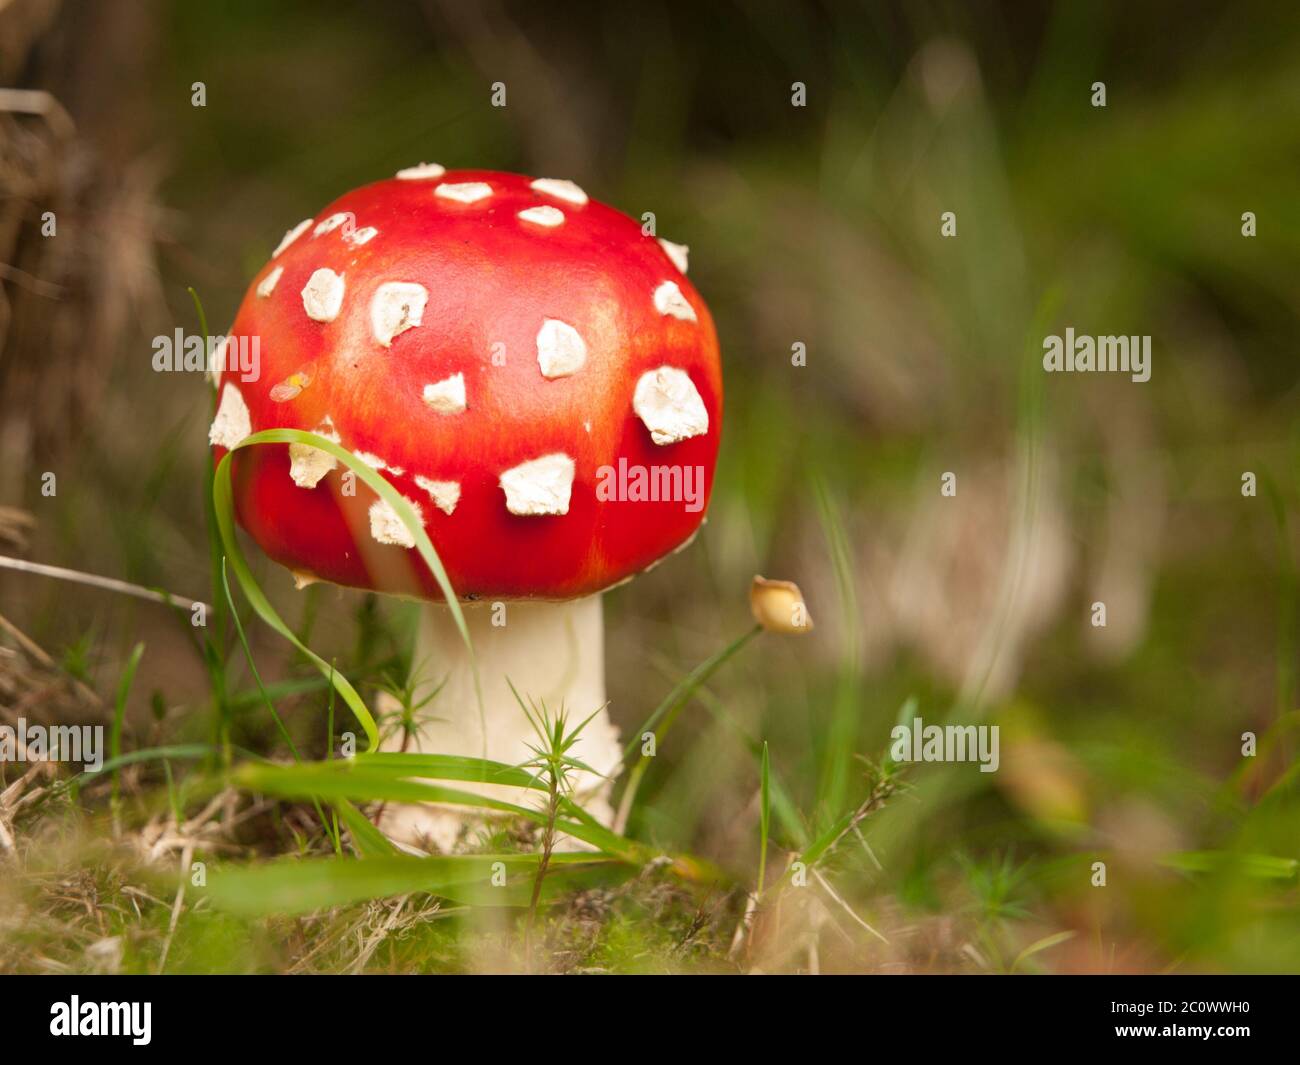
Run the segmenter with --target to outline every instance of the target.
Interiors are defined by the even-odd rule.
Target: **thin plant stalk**
[[[115,761],[121,758],[121,746],[126,703],[139,664],[145,648],[144,642],[138,642],[130,653],[116,692],[114,712],[109,741],[109,751],[110,761]],[[112,773],[111,798],[110,802],[115,818],[119,800],[120,782],[120,769],[115,768]]]
[[[656,749],[673,725],[695,692],[727,661],[761,631],[761,626],[755,625],[693,670],[674,687],[633,736],[624,751],[624,765],[646,731],[654,729]],[[631,771],[622,795],[614,823],[614,831],[621,834],[625,831],[638,790],[650,763],[650,756],[644,754]]]

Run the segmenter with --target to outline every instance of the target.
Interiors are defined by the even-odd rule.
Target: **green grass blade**
[[[770,760],[768,743],[764,741],[762,747],[760,769],[760,850],[757,892],[759,896],[763,895],[770,826],[771,802],[770,773]]]
[[[292,859],[214,871],[207,892],[216,907],[240,915],[301,914],[341,905],[414,892],[426,892],[461,903],[489,906],[527,906],[538,861],[537,855],[489,854],[430,857],[396,856],[359,859],[345,858]],[[550,859],[554,867],[544,886],[544,897],[610,882],[632,874],[632,866],[592,855],[556,854]]]
[[[341,772],[348,772],[351,765],[404,777],[423,777],[442,780],[468,781],[538,789],[544,791],[527,771],[519,767],[476,757],[451,755],[424,754],[412,752],[372,752],[358,755],[349,762],[335,762]]]
[[[801,848],[808,843],[808,832],[798,808],[783,781],[779,771],[773,770],[770,774],[771,811],[779,825],[796,846]],[[695,696],[715,720],[732,731],[756,759],[760,758],[763,742],[756,739],[727,711],[718,698],[706,689],[699,689]]]
[[[274,609],[256,582],[239,548],[234,529],[234,509],[231,482],[231,460],[234,453],[243,448],[267,444],[303,444],[327,452],[340,461],[392,508],[415,538],[416,547],[438,584],[465,644],[470,661],[481,724],[485,714],[477,665],[470,636],[458,600],[435,549],[409,504],[388,482],[349,451],[318,434],[292,429],[273,429],[251,434],[223,456],[214,474],[213,497],[221,540],[246,596],[264,621],[293,644],[326,676],[332,676],[334,685],[362,726],[372,750],[378,743],[378,730],[373,717],[349,681],[303,644]]]
[[[1068,941],[1078,934],[1076,930],[1067,930],[1043,937],[1028,946],[1017,955],[1010,968],[1010,973],[1015,974],[1024,961],[1037,954]]]
[[[116,691],[109,747],[109,764],[120,766],[122,736],[126,704],[138,666],[145,649],[144,642],[137,642],[128,658]],[[118,768],[113,768],[111,801],[114,805],[118,802],[120,780]]]
[[[223,555],[221,570],[222,589],[241,645],[258,690],[295,762],[302,762],[298,750],[264,686],[230,590],[227,573],[226,559]],[[327,818],[317,799],[311,799],[318,817],[329,832],[333,826],[332,840],[336,850],[341,852],[341,847],[337,834],[336,826]],[[331,667],[331,679],[334,672]]]
[[[1263,854],[1239,853],[1224,851],[1177,852],[1161,859],[1161,864],[1180,871],[1192,873],[1205,873],[1226,872],[1257,879],[1288,881],[1295,880],[1300,872],[1300,860]]]
[[[343,824],[349,831],[356,846],[363,858],[380,858],[399,854],[395,845],[367,818],[350,802],[345,799],[338,799],[333,804]]]
[[[557,826],[564,832],[610,854],[617,855],[633,862],[645,862],[655,855],[650,850],[601,824],[584,809],[567,797],[560,797],[560,812],[571,820],[557,822]]]
[[[264,701],[264,695],[276,699],[323,690],[330,686],[328,679],[323,676],[294,679],[266,684],[262,690],[247,690],[230,693],[228,703],[232,710],[243,711]]]
[[[299,765],[243,765],[231,773],[231,783],[245,790],[292,799],[320,798],[329,801],[346,799],[358,802],[427,802],[460,805],[503,813],[535,820],[540,816],[538,812],[516,804],[421,780],[402,778],[387,772],[377,772],[358,766],[341,773],[333,765],[318,763],[303,763]]]
[[[221,745],[226,766],[230,759],[229,740],[231,709],[226,688],[225,666],[226,662],[226,604],[219,594],[223,552],[221,546],[220,528],[214,498],[215,470],[211,462],[204,462],[204,513],[208,544],[210,597],[213,613],[210,626],[205,626],[204,657],[208,672],[212,698],[216,712],[213,728],[213,735]],[[201,300],[193,286],[188,291],[194,304],[206,353],[209,335],[207,319]],[[218,399],[217,391],[212,390],[209,405],[209,417],[215,416]]]
[[[263,683],[232,597],[227,574],[226,559],[223,555],[221,569],[222,590],[241,645],[258,691],[278,730],[295,761],[301,761],[298,751]]]
[[[540,810],[420,780],[400,776],[390,768],[375,768],[372,762],[381,756],[366,755],[350,760],[302,763],[297,765],[246,764],[231,773],[230,783],[245,790],[290,799],[348,800],[354,802],[429,802],[471,807],[525,819],[537,824],[545,824],[545,814]],[[655,853],[603,826],[566,797],[559,804],[564,818],[556,823],[557,831],[630,862],[645,862]],[[449,778],[482,781],[482,777],[468,777],[478,766],[469,764],[452,769],[456,775]],[[494,774],[496,765],[505,771],[513,768],[487,761],[484,771]],[[512,775],[496,781],[520,786]]]
[[[800,860],[810,867],[819,860],[850,823],[856,811],[856,807],[846,812],[834,821],[808,845],[800,855]]]
[[[219,752],[220,748],[211,744],[182,744],[137,750],[115,757],[111,757],[96,772],[84,771],[72,779],[79,783],[84,783],[99,777],[106,772],[111,772],[129,765],[152,761],[172,759],[179,760],[191,760],[207,758]]]
[[[642,742],[641,737],[645,732],[653,730],[665,716],[688,701],[699,687],[704,683],[728,660],[762,630],[757,625],[748,630],[694,669],[674,687],[633,735],[623,752],[624,764]],[[657,739],[662,739],[662,734],[656,733]]]
[[[218,466],[213,488],[216,518],[227,556],[249,602],[264,622],[289,641],[317,667],[325,677],[333,676],[334,685],[360,724],[372,749],[379,743],[378,729],[373,717],[355,689],[343,674],[334,672],[327,663],[299,641],[268,600],[254,578],[240,549],[234,532],[230,461],[233,452],[228,452]]]
[[[336,690],[333,684],[333,674],[335,670],[335,662],[331,659],[331,671],[328,681],[326,762],[332,762],[334,758],[334,733]],[[330,823],[331,832],[336,853],[341,854],[342,848],[339,827],[339,804],[336,804]],[[375,843],[372,838],[366,845]],[[365,829],[359,829],[360,833],[365,834]],[[359,848],[363,845],[359,840],[357,844]],[[385,838],[384,843],[389,843]],[[354,832],[354,838],[358,835]]]
[[[861,617],[848,537],[838,510],[823,479],[816,475],[813,484],[819,518],[830,553],[842,617],[843,637],[842,664],[837,681],[830,722],[827,728],[818,791],[817,811],[841,809],[849,793],[853,757],[858,738],[861,710]]]
[[[761,626],[755,625],[694,669],[673,688],[637,731],[633,733],[622,755],[622,762],[625,767],[632,753],[642,741],[641,737],[649,730],[654,729],[656,745],[662,741],[694,694],[718,669],[761,631]],[[650,758],[644,754],[631,771],[621,797],[615,823],[618,829],[625,830],[629,822],[632,808],[642,780],[648,769]]]

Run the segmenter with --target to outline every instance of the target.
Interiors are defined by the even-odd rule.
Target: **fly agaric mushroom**
[[[248,291],[229,335],[260,339],[261,377],[251,384],[223,374],[210,438],[218,458],[251,432],[274,428],[309,429],[339,444],[378,471],[410,502],[444,565],[469,627],[484,691],[482,725],[468,654],[440,591],[397,513],[323,450],[297,444],[245,448],[233,457],[233,490],[238,520],[271,558],[291,569],[299,585],[315,580],[425,599],[413,660],[416,700],[441,685],[409,748],[522,763],[536,738],[511,689],[579,720],[600,709],[570,753],[605,777],[577,774],[577,798],[608,824],[608,778],[620,767],[621,745],[606,710],[601,593],[641,572],[690,539],[701,523],[711,488],[720,434],[722,382],[716,333],[706,305],[684,275],[687,248],[646,236],[639,224],[565,181],[421,164],[347,194],[289,231]],[[460,819],[422,807],[389,807],[382,827],[396,840],[446,843]],[[520,801],[517,791],[482,784],[481,790]]]

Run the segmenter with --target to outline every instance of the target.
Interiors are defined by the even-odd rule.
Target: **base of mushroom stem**
[[[524,699],[554,715],[563,707],[570,729],[594,713],[569,754],[605,776],[577,770],[571,777],[574,800],[601,823],[609,826],[615,814],[608,798],[622,758],[619,736],[606,707],[601,596],[559,603],[519,602],[463,604],[461,608],[472,641],[482,687],[483,709],[480,717],[469,654],[449,608],[439,603],[423,607],[412,663],[414,726],[407,736],[390,724],[400,719],[400,703],[390,695],[382,693],[375,708],[389,724],[381,750],[480,757],[510,765],[519,765],[536,757],[530,746],[541,743],[509,685]],[[388,804],[383,811],[378,826],[392,841],[409,848],[452,852],[463,837],[484,825],[485,816],[472,808],[424,804]],[[455,781],[449,786],[521,805],[537,807],[540,793],[528,789]],[[565,839],[558,844],[564,849],[581,849],[579,842]]]

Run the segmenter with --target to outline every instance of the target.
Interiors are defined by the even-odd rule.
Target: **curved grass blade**
[[[363,802],[424,802],[469,806],[536,820],[541,816],[537,811],[509,802],[421,780],[398,777],[386,772],[374,772],[361,768],[343,773],[318,762],[291,766],[274,765],[244,766],[231,774],[231,783],[245,790],[292,799],[324,799],[332,802],[339,799]]]
[[[387,769],[374,770],[360,759],[375,756],[359,756],[354,760],[343,762],[314,762],[295,765],[247,764],[234,771],[229,778],[231,784],[242,789],[287,799],[320,799],[325,801],[434,803],[472,807],[521,818],[540,825],[546,822],[544,811],[417,779],[405,778]],[[555,823],[557,831],[630,863],[642,863],[654,857],[656,853],[607,829],[569,799],[561,799],[560,808],[565,817]],[[463,767],[452,771],[462,774],[448,779],[463,779],[468,770]]]
[[[213,496],[221,539],[246,595],[264,621],[292,643],[326,676],[332,678],[335,687],[361,724],[372,750],[378,745],[377,724],[351,683],[302,643],[275,610],[257,584],[240,550],[234,531],[234,510],[231,483],[231,458],[236,451],[250,446],[298,443],[325,451],[340,461],[391,507],[415,539],[417,549],[438,584],[467,649],[481,722],[486,733],[484,707],[479,674],[472,643],[458,600],[439,558],[422,525],[405,499],[379,474],[341,446],[315,433],[291,429],[270,429],[251,434],[223,455],[214,475]]]
[[[301,762],[299,751],[267,692],[263,683],[232,596],[227,573],[226,557],[223,555],[221,565],[221,579],[223,592],[241,645],[258,690],[295,762]],[[327,818],[317,799],[313,798],[312,801],[318,817],[328,832],[333,828],[332,837],[336,851],[340,849],[336,826]],[[331,680],[333,675],[333,670],[331,666]]]
[[[426,754],[415,752],[370,752],[359,754],[349,761],[333,762],[340,772],[349,772],[354,765],[403,777],[425,777],[444,780],[468,781],[545,790],[530,773],[520,767],[485,759],[469,756]]]
[[[661,742],[696,691],[728,660],[761,631],[761,626],[755,625],[696,667],[670,691],[637,731],[633,733],[622,755],[622,765],[626,766],[632,753],[642,741],[641,737],[649,730],[654,730],[656,744]],[[644,754],[631,771],[621,797],[614,824],[617,831],[626,831],[637,792],[651,760]]]
[[[1300,876],[1300,860],[1264,854],[1223,851],[1175,852],[1160,859],[1160,864],[1182,872],[1193,873],[1224,873],[1260,879],[1290,881]]]
[[[359,853],[364,858],[378,858],[397,855],[399,852],[395,845],[367,818],[351,803],[343,798],[333,803],[341,820],[350,833]]]
[[[760,847],[759,868],[757,882],[757,894],[762,897],[764,886],[770,827],[771,799],[770,774],[770,760],[768,744],[765,740],[762,746],[760,769]]]
[[[79,784],[129,765],[158,760],[195,760],[209,757],[221,749],[211,744],[182,744],[137,750],[115,757],[111,757],[96,771],[85,770],[71,779]],[[241,752],[252,757],[258,757],[248,752]]]
[[[229,740],[232,711],[229,703],[225,672],[227,658],[226,637],[226,604],[219,594],[221,568],[223,557],[215,495],[215,470],[211,462],[204,462],[204,515],[208,553],[212,624],[205,628],[203,651],[215,713],[213,725],[214,736],[221,744],[219,755],[228,767],[231,755]],[[206,356],[211,356],[209,330],[204,308],[196,290],[192,286],[187,288],[195,307]],[[209,401],[209,417],[215,416],[218,400],[217,392],[213,389]]]
[[[1025,961],[1037,954],[1068,941],[1078,934],[1076,930],[1066,930],[1046,936],[1029,945],[1016,956],[1010,968],[1009,972],[1014,975]]]
[[[736,653],[748,642],[761,631],[761,627],[756,625],[696,667],[673,688],[649,716],[625,747],[623,754],[624,763],[641,743],[641,734],[655,728],[663,717],[687,701],[701,684],[709,679],[717,669]]]
[[[121,745],[126,703],[140,661],[145,649],[144,642],[138,642],[134,647],[128,659],[116,691],[109,746],[109,764],[118,762],[121,756]],[[118,771],[114,768],[112,778],[111,801],[114,805],[118,802],[120,780]]]
[[[241,645],[261,699],[271,715],[279,732],[295,761],[301,761],[297,748],[293,741],[263,683],[231,594],[227,572],[226,559],[223,555],[221,567],[221,577],[222,589]]]
[[[241,915],[301,914],[341,905],[414,892],[427,892],[460,903],[488,906],[527,906],[538,861],[537,855],[487,854],[431,857],[396,856],[359,859],[345,858],[283,859],[259,865],[218,870],[211,877],[207,893],[218,908]],[[629,876],[634,870],[624,863],[584,854],[562,854],[551,857],[556,867],[547,880],[544,896],[593,886]]]
[[[852,554],[842,515],[823,476],[814,475],[812,487],[819,520],[832,564],[842,625],[842,652],[823,747],[817,790],[816,810],[834,810],[843,806],[849,792],[853,755],[859,733],[859,722],[862,716],[861,616]]]

